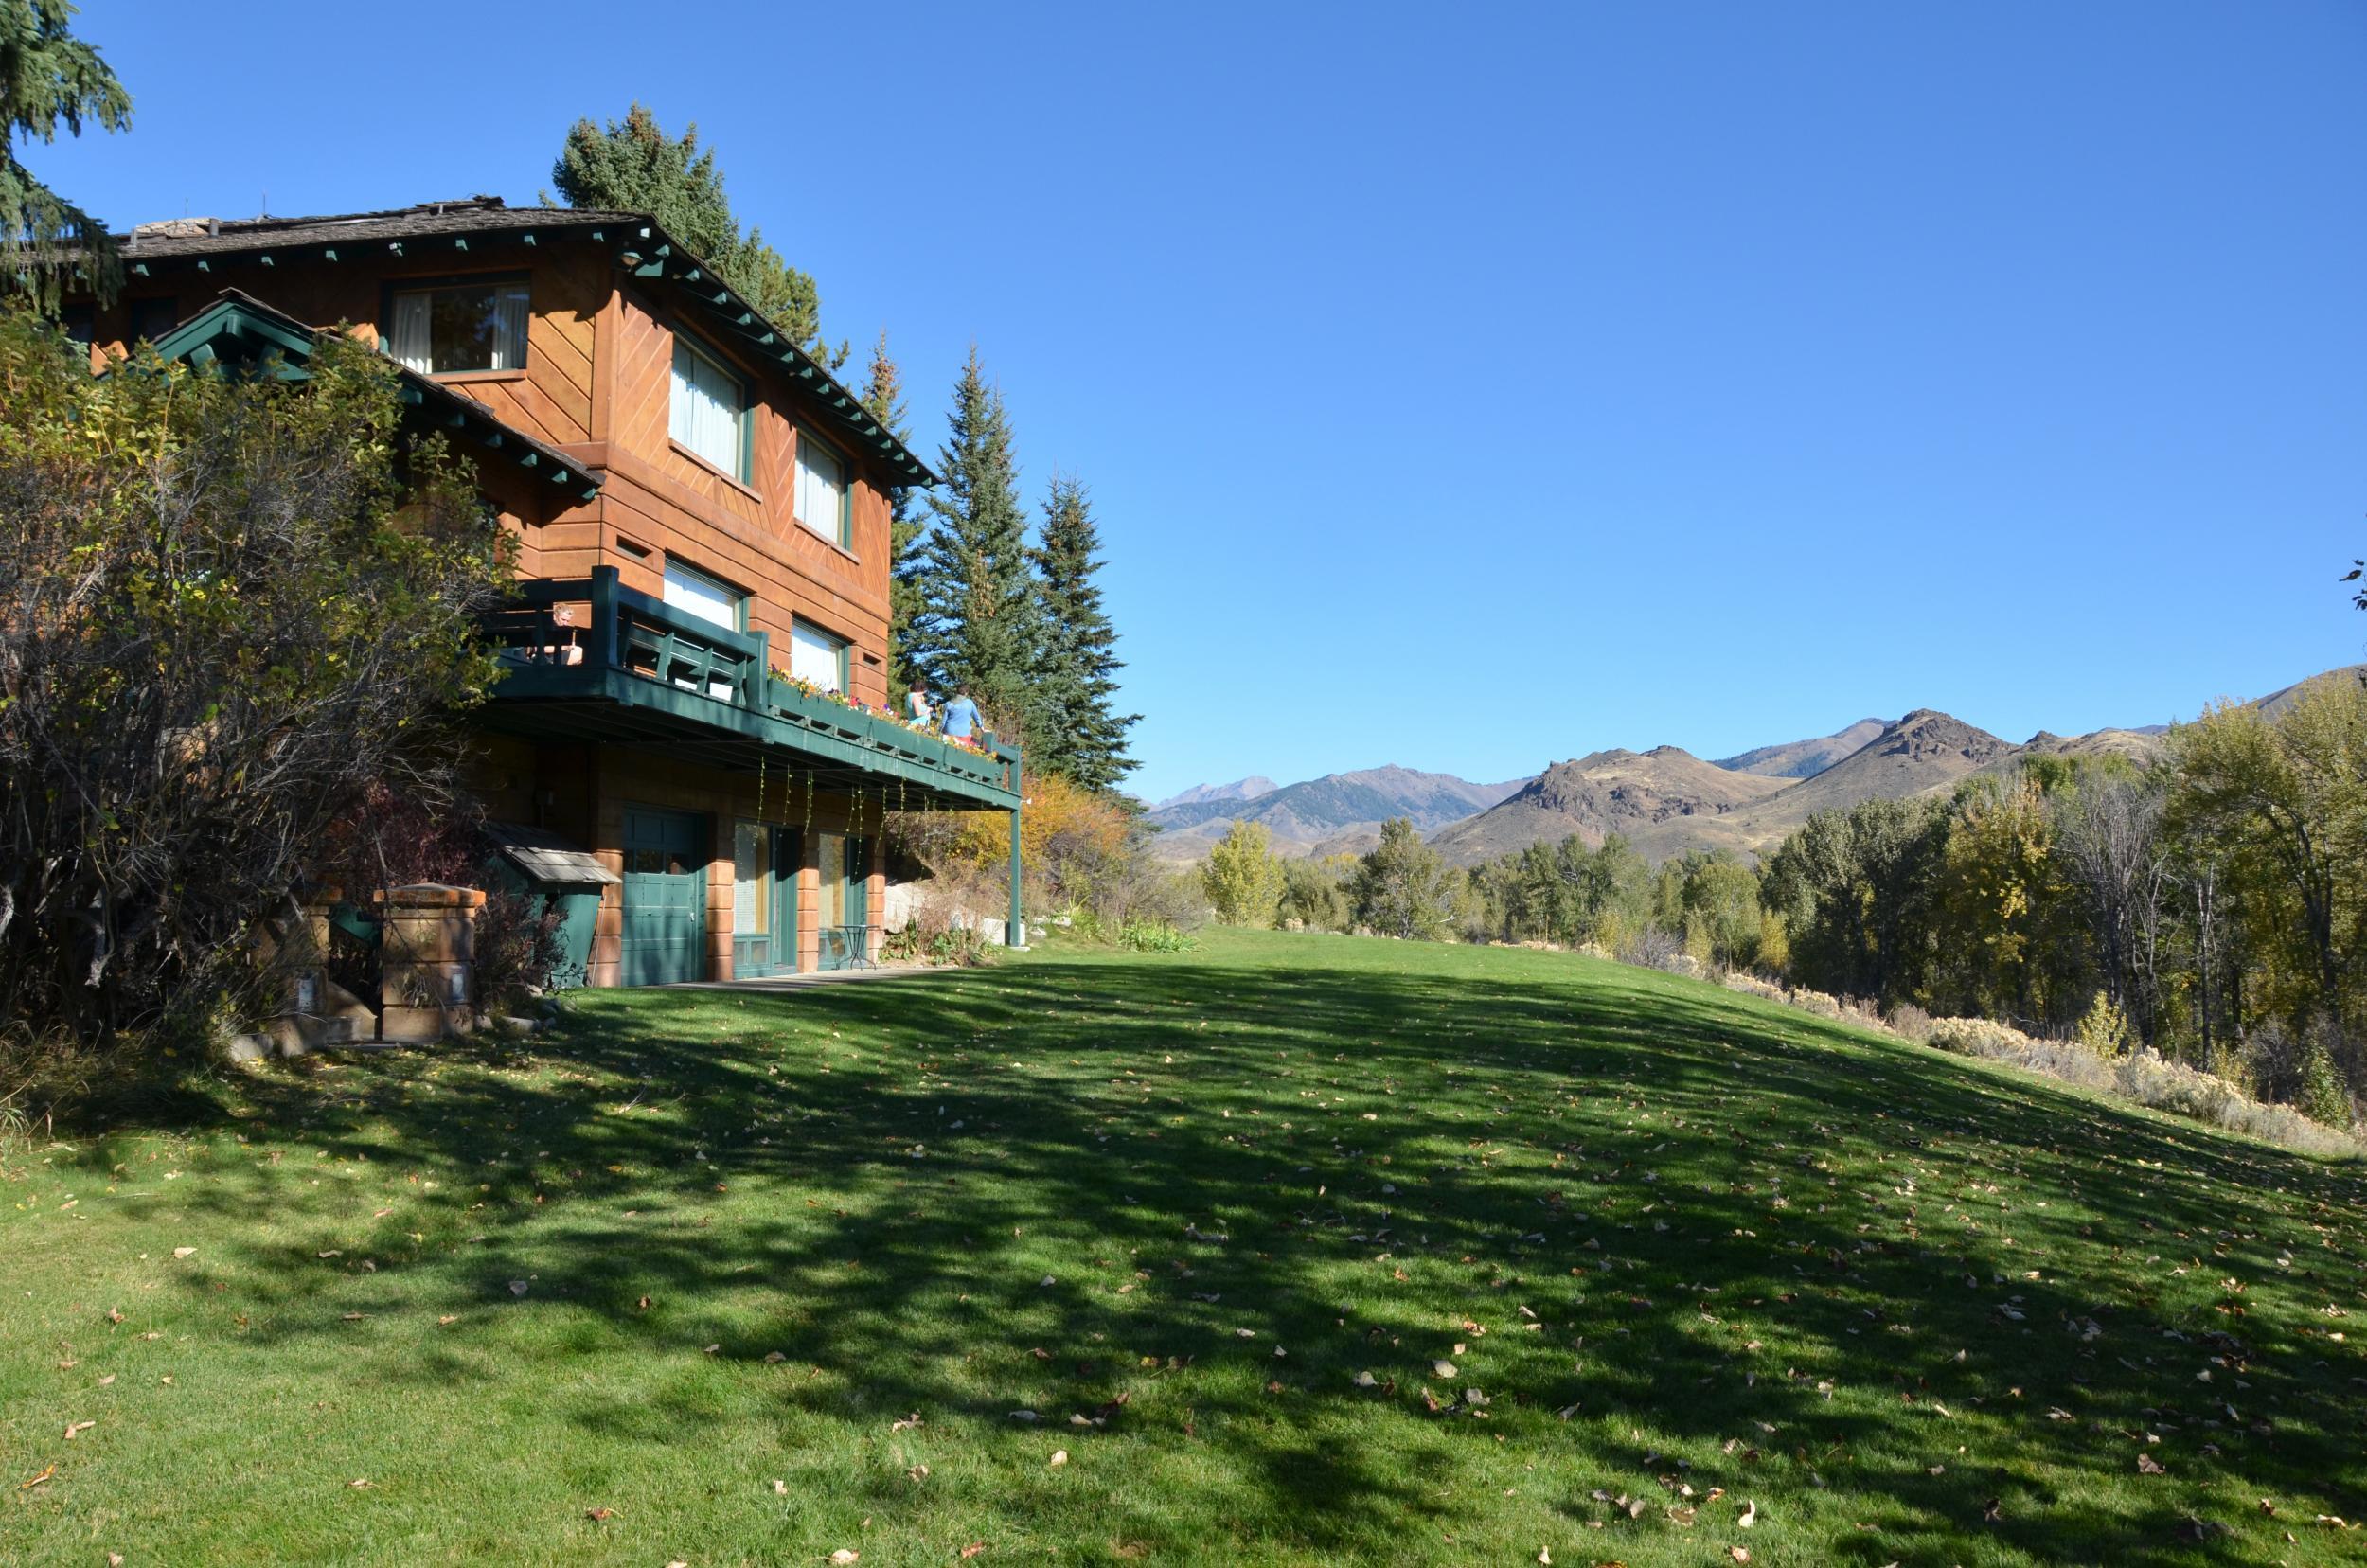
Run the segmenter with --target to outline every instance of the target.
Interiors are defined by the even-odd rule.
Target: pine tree
[[[62,285],[76,274],[102,299],[112,299],[121,280],[120,260],[104,223],[58,195],[22,165],[15,151],[20,140],[53,141],[60,127],[79,137],[85,117],[110,133],[127,127],[133,100],[94,47],[67,30],[76,9],[62,0],[22,0],[0,8],[0,276],[23,278],[44,306],[53,305]]]
[[[1124,665],[1113,653],[1117,635],[1105,611],[1097,582],[1099,538],[1085,487],[1076,478],[1056,474],[1050,483],[1039,544],[1031,554],[1040,606],[1041,640],[1035,678],[1038,718],[1029,739],[1038,765],[1058,771],[1089,789],[1107,792],[1134,765],[1126,751],[1127,732],[1142,716],[1115,713],[1116,673]]]
[[[918,497],[911,486],[892,486],[886,490],[890,506],[890,618],[888,650],[891,701],[901,712],[901,703],[917,671],[911,662],[912,628],[923,605],[921,543],[925,526]],[[886,331],[882,330],[872,351],[862,397],[863,405],[898,442],[911,445],[911,432],[899,368],[888,352]]]
[[[1039,609],[1028,566],[1025,517],[1019,499],[1010,424],[999,391],[987,381],[974,344],[955,386],[950,440],[936,464],[943,483],[926,498],[934,525],[918,552],[913,581],[919,598],[912,623],[908,668],[948,696],[965,686],[1001,734],[1028,734],[1036,715],[1031,681],[1039,660]]]
[[[649,109],[635,101],[623,122],[609,121],[604,128],[582,118],[568,132],[551,176],[559,193],[571,206],[648,213],[803,348],[821,354],[818,293],[812,276],[786,264],[754,226],[743,232],[732,211],[712,150],[700,151],[695,123],[678,139],[667,136]],[[833,368],[846,358],[843,346],[830,362]]]

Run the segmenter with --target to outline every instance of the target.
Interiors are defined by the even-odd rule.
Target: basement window
[[[409,369],[423,374],[519,371],[526,368],[528,290],[525,282],[463,284],[398,292],[392,295],[389,346],[393,356]]]

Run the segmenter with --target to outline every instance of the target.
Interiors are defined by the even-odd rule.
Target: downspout
[[[1018,801],[1022,789],[1020,754],[1016,748],[1009,755],[1010,787],[1016,801],[1009,814],[1009,891],[1006,935],[1007,947],[1016,949],[1024,947],[1022,910],[1022,809]]]

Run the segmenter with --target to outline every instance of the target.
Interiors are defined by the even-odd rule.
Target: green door
[[[625,812],[621,983],[626,986],[662,985],[705,978],[706,891],[709,856],[707,820],[700,814],[628,807]]]

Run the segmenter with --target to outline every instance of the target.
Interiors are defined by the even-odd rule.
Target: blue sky
[[[32,167],[108,221],[351,210],[485,191],[531,202],[568,123],[643,100],[719,146],[736,206],[820,284],[827,330],[865,343],[884,326],[913,384],[925,452],[942,438],[944,392],[973,338],[1012,408],[1032,503],[1056,466],[1088,481],[1104,528],[1147,795],[1256,772],[1286,780],[1387,761],[1495,780],[1601,746],[1675,743],[1710,757],[1929,704],[2009,737],[2161,721],[2363,657],[2367,624],[2332,580],[2367,544],[2367,8],[2328,0],[1958,5],[803,7],[113,5],[92,0],[80,22],[136,97],[133,131],[31,151]]]

